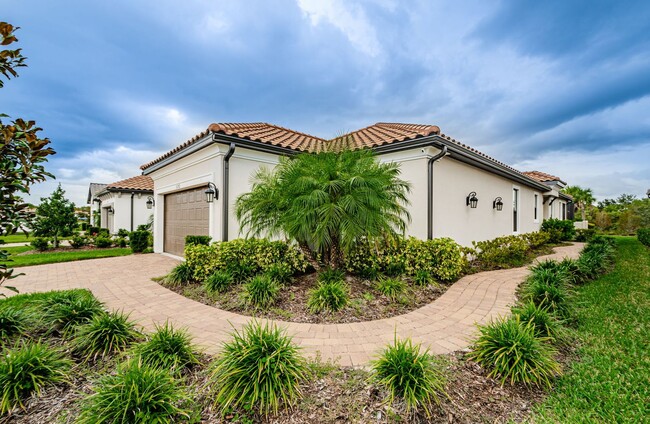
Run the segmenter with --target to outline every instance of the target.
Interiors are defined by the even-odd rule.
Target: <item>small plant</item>
[[[226,266],[226,271],[230,273],[234,281],[238,283],[241,283],[245,282],[254,275],[256,270],[255,266],[249,263],[243,262],[235,262]]]
[[[122,237],[120,237],[116,239],[116,245],[120,248],[126,248],[128,244],[127,239]]]
[[[87,396],[82,402],[81,411],[77,421],[81,424],[110,423],[171,423],[188,420],[190,416],[190,410],[182,406],[189,404],[190,400],[180,381],[174,378],[168,370],[149,366],[138,361],[132,360],[120,366],[116,374],[107,375],[99,379],[93,389],[93,393]]]
[[[70,244],[73,249],[79,249],[87,245],[88,243],[88,239],[84,236],[80,236],[76,235],[78,236],[73,236],[70,241]]]
[[[420,345],[413,345],[411,339],[399,340],[395,337],[394,343],[386,347],[377,360],[372,363],[373,377],[388,390],[390,403],[396,398],[404,400],[408,412],[422,407],[429,416],[430,414],[429,406],[433,403],[440,404],[440,397],[445,395],[445,379],[443,375],[436,367],[432,357],[427,350],[422,351]]]
[[[358,272],[359,276],[368,280],[376,280],[380,274],[379,271],[378,267],[374,266],[367,266],[369,267],[365,267]]]
[[[140,344],[135,346],[134,352],[141,362],[146,365],[160,368],[176,372],[193,366],[198,363],[197,348],[192,344],[191,337],[185,329],[176,330],[168,321],[164,326],[157,326],[155,331],[146,342]]]
[[[382,278],[376,282],[376,289],[382,294],[388,298],[392,301],[397,300],[404,292],[406,288],[406,285],[403,280],[396,278]]]
[[[0,309],[0,346],[11,336],[23,334],[26,328],[27,317],[22,310],[12,307],[8,307]]]
[[[339,281],[345,281],[345,272],[339,269],[327,268],[318,273],[318,277],[317,278],[318,282],[325,283]]]
[[[65,358],[61,352],[39,342],[31,342],[18,345],[12,349],[5,351],[0,358],[0,415],[5,414],[17,406],[24,407],[23,400],[34,394],[39,395],[42,388],[49,385],[66,381],[66,375],[71,366],[71,361]]]
[[[531,268],[531,274],[529,279],[544,283],[548,285],[559,286],[564,284],[568,281],[568,277],[565,271],[558,262],[552,261],[547,262],[552,265],[552,267],[540,268],[535,267]]]
[[[555,349],[548,343],[549,339],[535,336],[536,331],[533,323],[522,323],[517,315],[511,318],[502,318],[483,326],[479,326],[479,337],[474,343],[468,357],[489,370],[488,376],[499,378],[502,385],[508,380],[511,384],[520,383],[551,387],[551,379],[561,371],[558,363],[554,360]]]
[[[97,236],[94,241],[94,245],[98,248],[108,248],[112,246],[112,241],[109,237],[103,236]]]
[[[279,284],[286,284],[290,283],[293,275],[293,271],[289,265],[281,263],[274,263],[266,270],[265,274],[270,278]]]
[[[277,298],[280,290],[280,285],[266,275],[259,275],[250,279],[243,287],[242,298],[245,305],[263,309],[273,304]]]
[[[115,353],[124,351],[141,335],[136,331],[134,323],[128,320],[128,316],[120,312],[113,312],[111,313],[102,313],[96,314],[88,324],[79,327],[72,342],[72,348],[86,359],[96,359],[99,357],[103,358]]]
[[[426,286],[432,283],[433,279],[430,273],[426,270],[417,270],[414,276],[413,280],[416,285],[422,286]]]
[[[317,287],[310,292],[307,305],[311,313],[318,313],[324,310],[335,312],[340,310],[346,306],[349,300],[349,291],[345,283],[341,280],[336,281],[324,282],[319,283]]]
[[[49,327],[49,331],[60,331],[64,333],[69,333],[75,326],[87,323],[96,315],[103,312],[102,305],[91,293],[85,290],[59,292],[43,300],[41,317],[45,325]]]
[[[397,262],[392,262],[386,265],[384,272],[387,276],[392,277],[398,277],[403,275],[406,271],[406,266],[403,262],[399,261]]]
[[[531,302],[540,307],[545,308],[552,312],[565,316],[568,314],[567,295],[566,290],[563,285],[559,285],[552,282],[535,279],[529,279],[524,286],[523,291],[523,298]]]
[[[560,262],[560,266],[563,270],[567,278],[567,282],[571,284],[579,284],[583,283],[584,276],[582,274],[578,261],[569,258],[565,258]]]
[[[211,372],[211,382],[216,389],[215,402],[222,411],[240,408],[257,411],[266,417],[271,413],[277,413],[281,405],[288,407],[301,397],[300,384],[307,378],[308,370],[306,362],[285,332],[275,326],[263,325],[257,322],[251,322],[241,330],[233,332],[231,341],[224,343],[222,353],[215,362]]]
[[[49,240],[45,238],[37,237],[30,242],[31,247],[32,247],[38,251],[44,251],[48,249],[49,247]]]
[[[173,286],[184,285],[193,281],[194,279],[193,277],[194,271],[187,262],[184,261],[179,264],[173,268],[171,272],[165,277],[165,282]]]
[[[225,292],[233,283],[233,278],[231,274],[227,271],[223,270],[217,270],[210,275],[204,282],[204,286],[207,293],[212,294]]]
[[[146,230],[137,230],[129,234],[129,243],[131,248],[134,253],[142,253],[148,247],[149,243],[149,239],[150,233]]]
[[[536,337],[547,338],[555,342],[563,340],[563,328],[560,321],[547,309],[539,306],[532,302],[529,302],[521,306],[512,309],[513,314],[518,316],[521,323],[526,324],[532,324]]]
[[[122,228],[117,231],[117,236],[120,238],[125,238],[129,237],[129,231],[123,228]]]
[[[185,238],[185,245],[200,245],[209,246],[211,240],[211,236],[195,235],[187,235]]]

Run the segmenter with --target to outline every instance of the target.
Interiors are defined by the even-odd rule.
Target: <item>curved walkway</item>
[[[495,316],[508,314],[510,305],[514,303],[516,289],[528,274],[528,269],[524,268],[483,272],[463,277],[432,303],[405,315],[368,322],[343,324],[318,324],[294,323],[277,321],[277,325],[284,327],[309,357],[320,352],[323,359],[338,359],[342,366],[363,366],[397,335],[401,338],[410,337],[428,347],[434,353],[446,353],[465,348],[474,332],[476,323],[485,323]],[[229,333],[235,328],[239,329],[252,318],[221,310],[193,301],[167,289],[152,281],[152,277],[165,275],[179,262],[169,257],[156,254],[148,254],[54,264],[20,268],[26,275],[12,281],[21,293],[78,288],[87,288],[110,309],[120,309],[130,313],[132,318],[150,330],[154,323],[163,323],[168,320],[178,326],[186,327],[199,345],[205,348],[208,353],[218,353],[222,342],[229,339]],[[556,248],[554,253],[537,259],[577,258],[583,244],[576,243],[570,246]]]

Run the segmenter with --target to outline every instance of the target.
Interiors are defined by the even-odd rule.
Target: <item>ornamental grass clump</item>
[[[546,280],[533,278],[526,281],[522,291],[522,296],[525,301],[529,301],[540,307],[547,309],[562,316],[567,316],[569,312],[568,297],[567,290],[563,284],[558,284],[553,280],[548,281]]]
[[[318,273],[317,280],[322,283],[337,282],[345,280],[345,273],[343,270],[330,268],[326,268]]]
[[[192,342],[191,337],[185,329],[174,329],[171,323],[167,322],[162,326],[156,326],[155,332],[149,336],[148,340],[134,347],[134,355],[142,364],[167,370],[174,372],[180,372],[199,363],[197,348]]]
[[[136,329],[134,323],[130,321],[128,315],[121,312],[99,313],[92,318],[90,322],[79,327],[72,341],[72,349],[87,360],[91,359],[104,358],[110,355],[123,352],[140,337],[140,333]]]
[[[442,396],[446,396],[445,389],[445,377],[437,368],[433,358],[427,350],[422,351],[421,345],[413,345],[411,339],[400,340],[396,337],[394,343],[385,348],[377,360],[372,362],[372,371],[374,379],[387,389],[389,394],[389,401],[393,402],[396,398],[404,401],[407,411],[416,410],[422,407],[428,416],[431,412],[430,407],[432,403],[439,404]]]
[[[217,270],[212,273],[203,283],[205,289],[207,293],[211,294],[215,294],[224,292],[232,285],[233,281],[233,277],[228,271],[224,270]]]
[[[299,353],[299,349],[293,344],[290,337],[276,326],[251,322],[240,331],[233,332],[231,341],[224,343],[222,353],[216,360],[211,370],[210,379],[214,389],[214,401],[222,411],[237,409],[253,410],[264,416],[277,413],[281,406],[286,409],[292,406],[301,396],[300,384],[305,380],[308,372],[307,363]]]
[[[194,269],[186,262],[182,262],[172,269],[172,270],[165,278],[165,282],[173,286],[177,286],[186,284],[192,282],[194,279]]]
[[[39,395],[42,389],[46,386],[67,381],[67,374],[72,364],[70,360],[65,358],[63,353],[40,342],[30,342],[16,345],[13,349],[5,350],[0,360],[0,415],[7,413],[17,406],[24,407],[23,401],[34,394]]]
[[[434,280],[431,274],[426,270],[417,270],[413,278],[413,282],[417,285],[420,286],[426,286],[434,282]]]
[[[531,323],[536,337],[540,337],[547,338],[554,342],[562,342],[565,338],[565,333],[560,320],[551,312],[547,308],[541,307],[532,302],[528,302],[523,305],[513,308],[511,313],[518,316],[520,321],[525,324]]]
[[[264,309],[272,305],[276,300],[279,294],[280,288],[279,284],[266,275],[257,275],[249,280],[243,287],[242,294],[242,299],[245,306]]]
[[[377,281],[375,286],[378,291],[392,301],[396,300],[404,293],[406,289],[406,285],[402,279],[396,278],[382,278]]]
[[[311,313],[318,313],[326,310],[332,312],[336,312],[344,308],[347,304],[349,300],[349,290],[345,282],[341,280],[336,280],[332,281],[319,283],[317,287],[310,292],[307,305]]]
[[[23,334],[27,327],[28,316],[23,311],[14,307],[7,307],[0,309],[0,345],[4,344],[10,337]]]
[[[545,337],[537,337],[534,325],[530,322],[526,323],[522,322],[518,316],[508,318],[502,318],[485,325],[479,327],[479,335],[472,346],[468,358],[476,362],[489,371],[488,377],[498,378],[503,386],[507,381],[511,384],[522,383],[528,385],[545,386],[550,387],[552,378],[561,372],[560,365],[554,358],[556,351]]]
[[[150,366],[136,360],[132,360],[118,367],[117,373],[107,375],[99,379],[93,388],[93,392],[82,401],[80,414],[76,422],[80,424],[113,423],[136,423],[140,424],[157,423],[163,424],[189,421],[191,417],[191,410],[187,408],[191,401],[181,383],[166,369]]]
[[[265,274],[277,283],[282,285],[290,283],[293,275],[293,271],[289,265],[282,263],[276,263],[271,265],[266,269]]]
[[[67,291],[57,292],[42,301],[41,305],[42,309],[41,319],[50,332],[54,331],[61,332],[66,335],[73,331],[76,326],[87,323],[96,315],[104,312],[102,305],[88,290],[71,290]]]

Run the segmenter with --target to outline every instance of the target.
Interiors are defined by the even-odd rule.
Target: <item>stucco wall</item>
[[[131,232],[131,193],[127,192],[109,192],[100,196],[101,202],[101,228],[108,228],[113,234],[120,229],[125,229]],[[153,211],[147,209],[146,204],[147,196],[140,193],[135,193],[133,200],[133,230],[137,229],[138,225],[146,224]],[[112,228],[109,228],[109,222],[111,221],[108,216],[107,209],[111,206],[114,211],[112,219]]]

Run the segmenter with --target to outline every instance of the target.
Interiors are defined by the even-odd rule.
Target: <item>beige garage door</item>
[[[208,204],[205,200],[204,192],[206,188],[200,188],[169,194],[165,196],[164,225],[164,251],[179,256],[184,256],[184,251],[185,237],[188,235],[209,235],[209,215]]]

